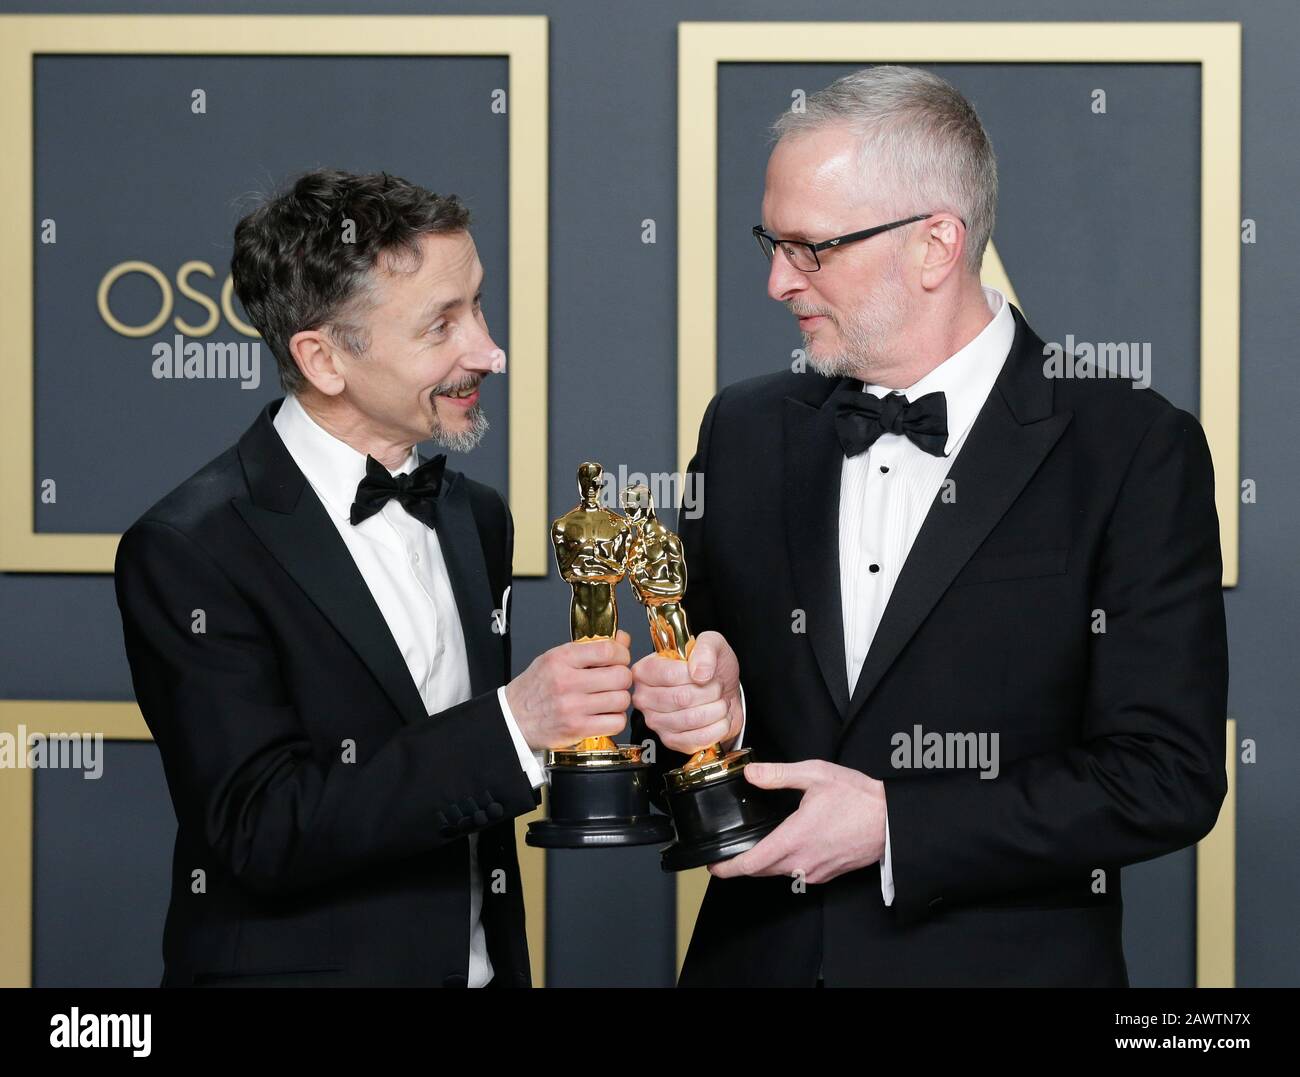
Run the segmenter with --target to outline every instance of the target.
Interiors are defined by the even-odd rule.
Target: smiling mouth
[[[446,387],[437,387],[430,394],[431,403],[441,398],[461,404],[472,400],[477,397],[484,378],[471,376],[468,380],[457,385]]]

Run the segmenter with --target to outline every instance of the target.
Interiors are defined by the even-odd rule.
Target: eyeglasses
[[[775,248],[779,246],[792,266],[803,273],[817,272],[821,268],[818,252],[869,238],[878,234],[909,224],[928,219],[934,213],[927,213],[892,222],[861,231],[851,233],[818,243],[774,237],[763,230],[762,225],[755,225],[751,231],[769,264],[774,255]]]

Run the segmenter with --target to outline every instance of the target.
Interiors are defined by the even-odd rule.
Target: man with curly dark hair
[[[178,822],[170,906],[164,937],[165,984],[524,986],[531,984],[513,820],[540,801],[540,750],[622,730],[630,697],[628,638],[555,647],[512,680],[508,616],[514,525],[501,494],[446,467],[445,455],[422,461],[414,446],[429,439],[455,451],[470,451],[488,428],[478,398],[483,379],[505,368],[480,302],[484,275],[463,203],[392,176],[314,170],[239,222],[231,265],[235,291],[276,359],[286,397],[268,405],[238,442],[153,506],[124,535],[117,554],[116,586],[137,700],[159,748]]]

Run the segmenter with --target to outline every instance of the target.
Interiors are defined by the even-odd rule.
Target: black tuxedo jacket
[[[159,749],[178,822],[170,905],[164,934],[165,984],[466,985],[470,928],[468,834],[478,832],[485,933],[498,987],[530,985],[513,820],[539,802],[519,762],[494,690],[510,676],[509,635],[493,631],[493,615],[511,578],[513,531],[508,507],[497,492],[449,469],[439,501],[437,529],[464,630],[473,698],[430,718],[396,643],[344,542],[272,425],[280,400],[268,405],[239,441],[150,509],[123,535],[116,558],[116,588],[137,700]]]
[[[746,381],[720,392],[707,409],[691,469],[703,474],[703,515],[679,522],[690,576],[685,602],[693,631],[719,630],[738,653],[747,704],[745,743],[764,761],[830,760],[885,782],[895,889],[893,906],[883,905],[878,863],[799,893],[782,877],[710,881],[682,974],[681,985],[814,985],[821,966],[827,985],[1127,985],[1121,938],[1120,867],[1193,844],[1212,828],[1225,792],[1226,649],[1219,540],[1210,454],[1199,422],[1155,393],[1116,379],[1052,380],[1043,376],[1044,344],[1016,308],[1012,350],[951,471],[956,500],[936,498],[910,551],[850,698],[846,678],[839,579],[838,516],[842,459],[827,398],[844,381],[790,372]],[[892,764],[893,737],[920,725],[925,733],[998,733],[1000,775],[991,781],[972,769],[903,769]],[[684,757],[657,746],[660,767],[677,766]]]

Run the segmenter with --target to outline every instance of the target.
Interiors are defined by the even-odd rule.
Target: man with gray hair
[[[768,294],[797,317],[813,373],[779,372],[724,388],[707,407],[690,470],[708,478],[703,513],[679,526],[692,578],[685,605],[699,639],[688,664],[649,655],[633,666],[635,722],[659,740],[658,765],[671,768],[704,744],[749,745],[763,762],[744,770],[754,785],[802,790],[800,808],[754,848],[715,866],[680,979],[687,986],[1125,985],[1120,868],[1193,844],[1212,829],[1225,792],[1226,642],[1212,464],[1202,427],[1155,392],[1115,379],[1053,380],[1043,362],[1049,351],[1004,294],[981,283],[980,266],[996,217],[997,167],[989,139],[971,104],[947,81],[919,69],[885,65],[847,75],[777,120],[756,241],[769,264]]]

